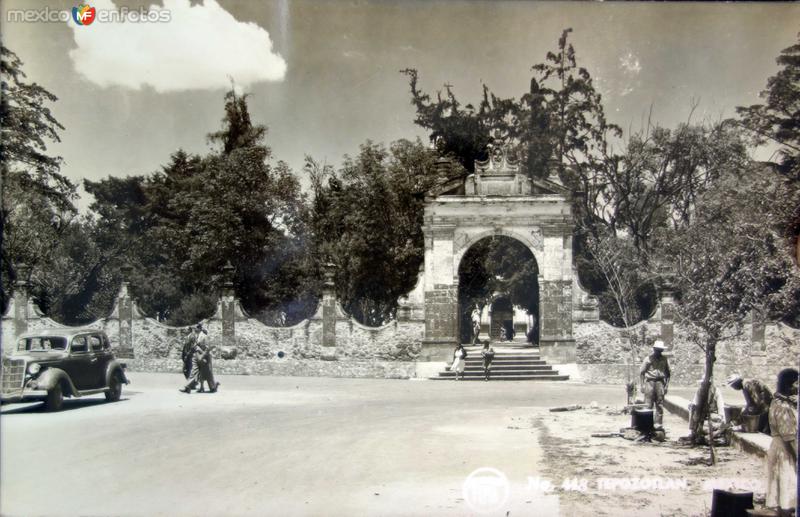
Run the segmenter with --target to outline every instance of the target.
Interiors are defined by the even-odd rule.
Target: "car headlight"
[[[32,375],[38,374],[41,369],[41,365],[38,363],[31,363],[28,367],[28,372]]]

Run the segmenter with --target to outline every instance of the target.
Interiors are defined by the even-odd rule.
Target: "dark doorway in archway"
[[[460,338],[463,343],[473,342],[475,338],[475,320],[480,319],[480,330],[478,340],[500,340],[503,333],[509,341],[515,334],[518,341],[538,342],[539,300],[538,265],[532,253],[524,243],[509,237],[498,235],[482,239],[473,245],[463,256],[459,265],[459,296]]]
[[[490,307],[489,317],[490,321],[489,337],[493,341],[509,341],[513,339],[514,335],[514,309],[510,299],[504,295],[494,300]]]

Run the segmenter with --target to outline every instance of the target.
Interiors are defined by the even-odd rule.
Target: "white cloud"
[[[285,60],[273,50],[269,33],[257,24],[239,22],[214,0],[205,0],[204,4],[191,6],[189,0],[164,0],[164,7],[150,6],[151,11],[168,10],[169,22],[131,22],[105,21],[101,16],[100,10],[118,10],[111,0],[96,0],[90,4],[98,10],[95,23],[81,27],[71,20],[67,22],[73,31],[77,48],[69,51],[75,70],[92,82],[102,87],[115,86],[139,89],[147,84],[160,93],[196,89],[229,88],[231,78],[240,86],[246,87],[254,83],[265,81],[280,81],[284,78],[287,66]]]

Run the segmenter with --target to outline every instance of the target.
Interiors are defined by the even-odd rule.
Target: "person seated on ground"
[[[744,415],[755,415],[759,416],[758,431],[769,435],[770,431],[768,414],[772,396],[770,389],[763,383],[755,379],[746,380],[737,374],[733,374],[727,380],[727,385],[736,390],[742,390],[746,405],[742,413]]]
[[[712,433],[712,438],[716,445],[724,445],[726,446],[730,444],[730,423],[727,422],[724,411],[724,404],[721,392],[717,388],[714,384],[712,377],[709,383],[708,400],[708,417],[711,421]],[[699,427],[700,431],[700,435],[693,440],[694,436],[692,430],[696,428],[698,424],[699,412],[696,410],[699,404],[700,390],[700,386],[694,396],[692,403],[689,404],[689,426],[690,434],[682,440],[689,441],[693,441],[698,444],[708,444],[708,424],[706,420]],[[703,379],[700,379],[699,384],[702,384]]]

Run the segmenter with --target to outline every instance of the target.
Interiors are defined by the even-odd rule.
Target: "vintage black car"
[[[124,371],[125,365],[116,360],[112,352],[109,340],[104,332],[90,329],[45,329],[24,334],[17,339],[13,351],[6,350],[2,358],[2,379],[0,383],[0,399],[3,403],[36,400],[44,400],[47,411],[57,411],[61,409],[64,397],[80,397],[93,394],[104,393],[108,401],[120,400],[123,384],[129,383]]]

